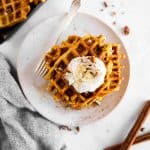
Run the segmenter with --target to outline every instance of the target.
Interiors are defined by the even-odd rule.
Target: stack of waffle
[[[0,0],[0,43],[2,42],[12,35],[18,26],[13,26],[15,25],[22,22],[26,20],[28,15],[34,7],[35,8],[40,2],[44,2],[46,0]]]
[[[80,109],[84,107],[90,106],[96,103],[101,101],[105,96],[114,91],[115,91],[119,90],[122,78],[121,75],[121,67],[120,60],[123,56],[120,52],[120,46],[117,44],[106,43],[105,40],[105,36],[101,35],[97,37],[91,35],[87,35],[82,37],[76,36],[71,36],[65,41],[60,45],[55,45],[51,50],[51,51],[46,54],[45,59],[47,63],[46,62],[46,67],[48,70],[47,75],[46,73],[45,79],[49,81],[48,87],[48,90],[54,98],[56,100],[63,103],[66,106],[71,106],[71,107],[76,109]],[[95,56],[101,59],[104,63],[106,67],[107,71],[103,85],[98,88],[95,92],[83,93],[79,93],[75,90],[73,86],[70,86],[64,77],[65,72],[67,71],[67,67],[69,63],[73,58],[77,57],[81,57],[82,56]]]
[[[15,24],[19,23],[25,20],[31,9],[31,5],[32,3],[36,5],[38,4],[40,0],[0,0],[0,28],[4,28],[12,26]]]

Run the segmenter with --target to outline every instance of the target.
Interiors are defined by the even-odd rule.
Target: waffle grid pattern
[[[33,3],[36,5],[41,1],[39,0],[0,0],[0,28],[3,28],[13,26],[13,25],[23,21],[27,19],[27,16],[31,9],[31,8],[30,4]]]
[[[47,75],[46,73],[45,79],[49,81],[48,87],[47,88],[49,92],[53,95],[54,99],[62,103],[67,107],[71,107],[75,109],[80,109],[84,107],[90,106],[96,103],[94,102],[101,101],[104,97],[104,96],[112,92],[112,91],[116,91],[119,90],[120,84],[122,79],[121,76],[121,70],[122,66],[121,66],[119,61],[122,56],[119,51],[120,47],[118,44],[106,44],[105,41],[105,36],[101,35],[97,37],[89,35],[88,35],[81,37],[77,36],[73,35],[75,36],[70,36],[67,40],[63,42],[60,46],[56,45],[51,49],[51,51],[46,54],[45,59],[47,63],[46,62],[46,67],[48,70]],[[107,75],[106,73],[104,84],[98,88],[95,92],[87,93],[83,93],[81,94],[76,91],[73,87],[69,85],[64,76],[67,70],[67,66],[72,59],[76,57],[80,57],[82,56],[95,56],[101,59],[105,64],[107,71]]]

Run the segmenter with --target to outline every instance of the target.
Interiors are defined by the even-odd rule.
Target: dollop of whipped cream
[[[103,84],[104,82],[105,77],[106,73],[106,68],[104,63],[103,62],[103,61],[96,57],[92,56],[85,56],[81,57],[77,57],[71,60],[69,64],[68,65],[68,70],[65,75],[65,77],[68,81],[70,86],[71,84],[76,90],[76,91],[80,93],[93,92]]]

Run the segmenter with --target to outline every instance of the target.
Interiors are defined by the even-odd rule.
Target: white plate
[[[115,92],[107,96],[106,97],[99,106],[87,108],[80,110],[65,109],[58,104],[56,104],[50,95],[45,89],[46,83],[44,80],[34,75],[34,70],[43,53],[49,49],[52,45],[53,41],[57,35],[57,30],[59,25],[62,20],[63,16],[59,16],[57,17],[48,19],[40,24],[29,33],[25,39],[21,47],[20,52],[18,57],[17,68],[19,79],[24,92],[28,100],[39,113],[48,119],[56,123],[71,126],[77,126],[85,124],[90,123],[105,116],[112,111],[120,101],[126,90],[128,84],[129,76],[129,64],[128,57],[121,62],[125,67],[122,74],[124,78],[124,80],[121,85],[121,88],[119,92]],[[116,42],[121,44],[121,51],[127,55],[125,48],[123,44],[117,35],[105,24],[97,18],[90,15],[79,13],[74,19],[72,23],[69,27],[65,35],[61,38],[65,40],[68,35],[76,34],[79,35],[92,34],[96,35],[103,34],[107,37],[108,42]]]

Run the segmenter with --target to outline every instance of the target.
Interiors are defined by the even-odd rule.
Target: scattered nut
[[[116,25],[116,21],[113,21],[112,24],[115,25]]]
[[[77,133],[78,132],[80,132],[80,127],[78,125],[76,128]]]
[[[118,14],[114,11],[112,11],[111,13],[111,17],[112,15],[113,17],[117,15]]]
[[[145,129],[146,128],[141,128],[140,132],[141,131],[142,133]]]
[[[127,25],[123,27],[123,32],[126,36],[127,35],[130,33],[130,30],[128,26]]]
[[[108,3],[105,1],[103,3],[105,8],[106,7],[107,8],[108,7]]]

